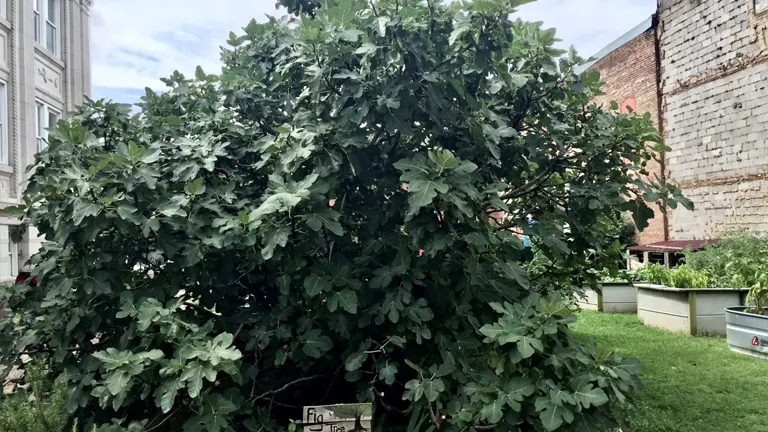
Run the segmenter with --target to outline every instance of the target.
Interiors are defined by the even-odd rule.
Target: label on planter
[[[372,428],[372,404],[341,404],[337,405],[313,406],[304,407],[303,416],[304,432],[369,432]]]
[[[768,339],[761,339],[757,337],[759,336],[754,336],[752,339],[752,345],[755,346],[768,347]]]

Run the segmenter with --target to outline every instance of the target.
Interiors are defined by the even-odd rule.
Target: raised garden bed
[[[748,289],[714,288],[673,288],[661,285],[643,284],[635,284],[637,291],[637,313],[640,320],[645,326],[660,328],[671,331],[696,335],[726,335],[726,327],[725,308],[737,304],[744,304]]]
[[[629,282],[605,282],[598,284],[598,291],[588,285],[584,285],[584,296],[580,298],[578,303],[581,308],[587,310],[596,310],[607,313],[633,313],[637,312],[637,296],[635,287]]]
[[[744,312],[745,306],[727,307],[726,310],[727,341],[730,349],[733,351],[759,358],[768,359],[768,316]]]

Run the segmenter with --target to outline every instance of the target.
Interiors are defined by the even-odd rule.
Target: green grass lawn
[[[643,376],[644,388],[632,405],[624,408],[622,414],[625,420],[624,432],[768,432],[768,361],[730,352],[724,338],[696,337],[671,333],[643,326],[635,315],[613,315],[586,311],[579,314],[578,322],[572,326],[580,337],[594,337],[603,348],[616,350],[619,355],[639,358],[645,365]]]

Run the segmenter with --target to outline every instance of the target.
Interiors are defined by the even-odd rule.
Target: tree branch
[[[146,429],[146,432],[149,432],[158,428],[161,426],[178,412],[181,407],[178,407],[174,410],[168,415],[160,422],[156,425],[150,428]]]
[[[321,378],[328,376],[328,374],[322,374],[298,379],[294,381],[288,383],[282,387],[278,389],[266,392],[260,395],[253,397],[252,400],[266,399],[269,396],[277,394],[286,390],[296,385],[306,382]]]
[[[557,170],[560,165],[562,158],[558,157],[548,167],[545,171],[541,173],[535,178],[524,185],[516,189],[506,193],[500,197],[502,200],[506,200],[521,197],[535,190],[545,183]]]

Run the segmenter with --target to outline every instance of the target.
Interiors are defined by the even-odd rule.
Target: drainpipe
[[[660,34],[664,30],[659,18],[660,8],[660,2],[657,6],[657,11],[652,17],[652,27],[654,35],[654,50],[656,71],[657,103],[657,121],[659,132],[664,142],[666,138],[665,133],[664,111],[665,107],[663,90],[661,57]],[[666,184],[666,155],[664,151],[659,154],[660,172],[660,180],[662,184]],[[663,232],[664,241],[669,241],[669,220],[668,213],[662,213],[663,219]]]

